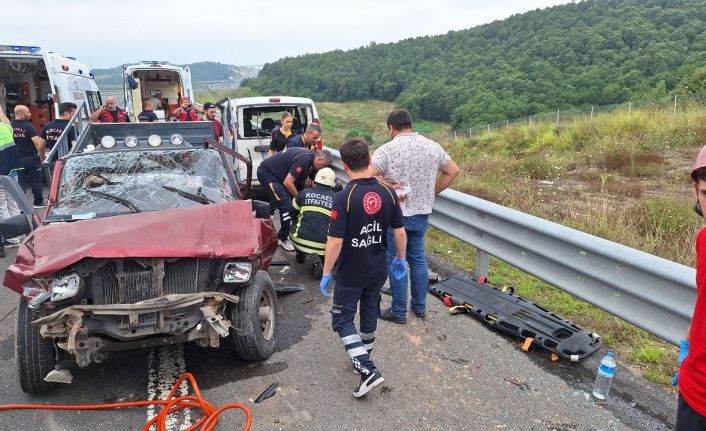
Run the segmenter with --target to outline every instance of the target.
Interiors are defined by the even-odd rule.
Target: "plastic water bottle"
[[[616,363],[614,356],[614,352],[610,351],[603,357],[598,368],[598,369],[592,392],[595,397],[600,400],[605,400],[608,395],[613,377],[615,373]]]

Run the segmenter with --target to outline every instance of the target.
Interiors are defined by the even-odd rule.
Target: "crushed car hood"
[[[85,220],[40,226],[18,249],[16,260],[6,271],[4,285],[21,293],[23,283],[33,278],[54,273],[86,258],[167,257],[184,257],[217,258],[240,257],[253,258],[265,250],[273,252],[276,246],[269,244],[273,239],[263,237],[272,226],[262,226],[262,221],[253,217],[251,203],[247,201],[230,202]],[[262,257],[268,264],[272,254]]]

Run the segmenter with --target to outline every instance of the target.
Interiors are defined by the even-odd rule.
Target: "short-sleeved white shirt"
[[[435,197],[435,183],[438,172],[451,158],[437,142],[415,133],[400,133],[391,141],[383,145],[374,152],[371,162],[385,180],[391,183],[398,183],[410,185],[411,191],[402,203],[403,216],[407,217],[415,215],[431,213]]]

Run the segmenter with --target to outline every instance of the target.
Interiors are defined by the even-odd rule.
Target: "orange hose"
[[[192,373],[185,372],[177,380],[166,400],[138,401],[110,403],[106,404],[71,405],[16,404],[6,405],[0,405],[0,411],[15,410],[101,410],[159,405],[163,406],[159,414],[149,420],[142,430],[147,431],[154,425],[158,431],[166,431],[166,418],[170,415],[186,408],[201,409],[202,417],[186,431],[211,431],[215,429],[220,418],[220,414],[227,410],[234,409],[242,410],[246,417],[245,431],[250,429],[252,422],[252,414],[246,405],[239,403],[233,403],[225,405],[217,409],[204,399]],[[194,392],[192,396],[175,397],[176,392],[181,384],[186,378],[190,382]]]

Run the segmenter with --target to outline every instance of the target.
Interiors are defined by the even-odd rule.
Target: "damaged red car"
[[[242,156],[212,141],[212,128],[209,122],[185,123],[92,124],[81,134],[72,151],[55,162],[47,206],[41,217],[18,216],[3,222],[3,232],[27,233],[17,252],[16,260],[5,272],[4,284],[21,295],[19,299],[16,350],[21,390],[33,394],[54,389],[56,382],[70,382],[70,365],[86,366],[103,361],[111,352],[190,342],[206,347],[217,347],[225,340],[233,345],[235,353],[244,360],[265,360],[276,350],[278,329],[276,292],[267,271],[277,243],[267,203],[245,199],[241,191],[249,188],[235,177],[232,162],[248,163]]]

